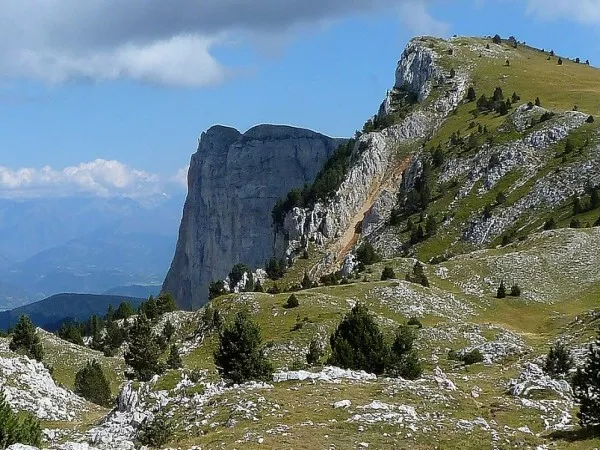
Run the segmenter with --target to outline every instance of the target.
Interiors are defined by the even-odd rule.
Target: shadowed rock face
[[[197,152],[192,156],[188,177],[188,191],[175,255],[163,286],[163,291],[172,293],[182,309],[198,308],[207,301],[210,281],[226,277],[233,264],[241,262],[254,267],[263,265],[273,252],[274,231],[272,227],[271,211],[277,200],[293,188],[312,182],[324,163],[343,140],[330,138],[312,131],[285,126],[259,125],[242,134],[231,128],[216,125],[202,134]]]

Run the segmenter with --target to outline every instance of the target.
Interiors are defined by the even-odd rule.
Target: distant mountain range
[[[184,199],[180,196],[145,204],[122,198],[76,198],[17,200],[0,200],[0,310],[13,308],[63,292],[71,292],[101,294],[116,287],[161,285],[174,252]],[[155,293],[156,289],[119,289],[114,291],[120,295],[126,293]]]
[[[5,330],[9,327],[15,325],[21,315],[28,315],[35,325],[50,331],[55,331],[64,321],[86,321],[92,314],[105,315],[110,304],[116,308],[122,301],[129,302],[135,309],[145,299],[121,296],[80,294],[67,294],[55,295],[40,301],[8,311],[0,312],[0,330]]]

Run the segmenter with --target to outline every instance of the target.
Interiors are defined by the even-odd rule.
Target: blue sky
[[[0,121],[0,197],[61,195],[76,192],[98,195],[141,195],[183,189],[182,179],[199,134],[214,123],[227,124],[243,131],[258,123],[282,123],[311,128],[334,136],[349,136],[375,112],[387,89],[393,85],[395,65],[407,41],[416,34],[454,35],[510,35],[569,57],[580,57],[600,66],[600,0],[318,0],[202,0],[91,1],[69,0],[4,0],[0,6]]]

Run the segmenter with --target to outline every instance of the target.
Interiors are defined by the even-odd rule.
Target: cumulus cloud
[[[22,168],[14,170],[0,166],[0,198],[21,198],[87,195],[105,197],[119,196],[133,198],[141,198],[164,194],[166,190],[180,190],[184,187],[176,180],[176,176],[164,180],[157,175],[130,167],[118,161],[112,160],[96,159],[96,160],[58,170],[48,166],[41,168]]]
[[[73,79],[112,80],[122,78],[164,85],[191,86],[204,86],[217,83],[225,79],[231,71],[215,58],[213,49],[224,42],[249,42],[239,38],[245,35],[255,37],[287,33],[299,26],[321,24],[342,18],[348,15],[398,7],[407,4],[416,20],[405,23],[417,23],[428,32],[439,30],[441,25],[429,16],[420,0],[169,0],[120,1],[108,0],[38,0],[34,1],[2,0],[0,7],[0,77],[24,77],[51,83],[59,83]]]
[[[445,36],[448,34],[450,28],[449,24],[435,19],[429,12],[425,3],[419,0],[406,0],[400,7],[400,13],[402,24],[410,31],[415,34],[422,35]]]

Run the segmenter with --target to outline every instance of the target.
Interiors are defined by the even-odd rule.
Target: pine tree
[[[169,355],[167,361],[167,366],[172,369],[177,369],[181,368],[183,364],[182,361],[178,348],[175,344],[171,344]]]
[[[299,306],[299,301],[295,294],[291,294],[290,297],[288,297],[285,307],[290,309],[295,308]]]
[[[364,305],[357,304],[344,318],[330,337],[331,355],[328,363],[337,366],[348,369],[361,370],[377,374],[383,373],[388,359],[389,351],[379,327]]]
[[[90,402],[109,408],[112,404],[110,386],[98,361],[94,360],[87,362],[86,366],[79,370],[75,377],[75,392]]]
[[[429,215],[427,219],[425,230],[426,235],[428,238],[432,237],[436,234],[437,230],[437,222],[435,216],[431,215]]]
[[[172,296],[168,293],[164,293],[158,296],[156,303],[157,315],[160,316],[166,313],[176,311],[177,307],[175,301]]]
[[[383,269],[381,277],[381,281],[385,281],[391,279],[395,279],[396,277],[395,273],[392,267],[387,266]]]
[[[580,404],[580,410],[578,414],[579,422],[582,427],[593,427],[600,424],[600,377],[597,375],[600,374],[600,333],[595,343],[590,344],[586,361],[583,367],[578,369],[573,379],[573,386],[574,396]]]
[[[168,343],[172,338],[176,330],[174,326],[171,322],[170,320],[167,320],[163,328],[162,334]]]
[[[31,358],[41,361],[44,353],[42,344],[34,326],[29,317],[22,315],[14,329],[12,339],[9,345],[10,350],[16,352],[21,353]]]
[[[267,380],[271,377],[273,370],[271,363],[266,358],[261,347],[262,341],[260,327],[252,320],[247,312],[241,311],[236,314],[234,321],[221,332],[219,338],[219,347],[214,356],[215,364],[220,374],[235,383],[241,383],[252,380]]]
[[[216,298],[227,293],[227,291],[225,288],[225,284],[223,280],[218,280],[210,283],[209,290],[209,299],[211,300]]]
[[[317,365],[320,361],[323,356],[323,351],[321,347],[320,343],[318,339],[313,339],[310,343],[308,352],[306,356],[306,360],[309,365]]]
[[[106,333],[102,339],[101,348],[105,355],[106,356],[115,356],[117,351],[125,341],[127,337],[126,331],[122,328],[114,321],[109,321],[106,325]]]
[[[307,272],[305,272],[301,284],[302,289],[309,289],[311,288],[313,284]]]
[[[175,427],[173,421],[166,416],[164,412],[160,411],[151,419],[147,419],[141,424],[137,438],[140,444],[144,446],[150,446],[154,448],[163,448],[173,436]]]
[[[541,102],[539,97],[536,97],[535,102],[535,106],[539,107],[541,106]]]
[[[520,297],[521,293],[521,289],[520,289],[519,285],[515,284],[511,285],[510,296],[515,297]]]
[[[364,243],[357,249],[356,254],[357,260],[365,265],[371,265],[376,263],[380,261],[381,257],[377,254],[372,244],[368,241],[364,241]]]
[[[83,346],[83,339],[80,330],[78,326],[72,322],[66,323],[63,322],[56,334],[62,339],[75,344]]]
[[[42,439],[42,433],[40,423],[32,414],[23,412],[18,415],[12,410],[5,397],[3,392],[0,390],[0,448],[5,448],[13,444],[22,444],[40,447]]]
[[[416,336],[413,328],[407,325],[401,325],[396,332],[395,338],[391,347],[389,366],[387,371],[391,376],[414,380],[418,378],[422,375],[422,368],[417,355],[413,348]]]
[[[130,303],[126,302],[121,302],[119,306],[115,312],[114,313],[114,320],[118,320],[127,319],[133,315],[134,315],[134,311]]]
[[[124,355],[126,363],[133,369],[135,377],[142,381],[148,381],[156,374],[160,373],[162,369],[159,359],[161,355],[161,346],[158,338],[152,330],[150,322],[144,314],[139,314],[130,330],[129,349]]]
[[[504,281],[502,280],[497,290],[497,292],[496,296],[498,299],[502,299],[506,297],[506,289],[504,283]]]
[[[574,361],[571,353],[567,347],[561,342],[557,342],[549,351],[545,360],[544,367],[544,371],[549,375],[555,378],[566,378],[569,374],[570,369],[574,367]]]
[[[157,302],[152,294],[147,301],[141,303],[139,309],[139,313],[146,316],[150,320],[154,320],[159,316]]]

